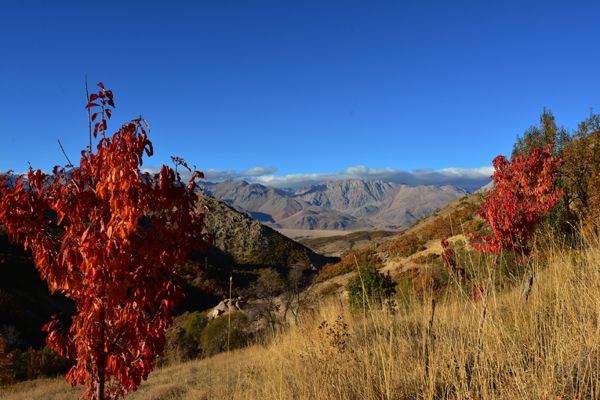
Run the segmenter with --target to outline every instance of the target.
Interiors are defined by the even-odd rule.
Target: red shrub
[[[472,244],[477,250],[498,254],[502,249],[517,253],[519,264],[530,252],[530,242],[537,226],[542,220],[544,214],[555,204],[559,201],[562,193],[554,187],[556,172],[562,161],[551,154],[551,148],[547,147],[543,149],[534,148],[529,156],[516,155],[509,161],[503,156],[496,157],[493,162],[495,170],[493,177],[495,188],[490,191],[480,211],[480,217],[487,222],[492,231],[492,235],[480,237],[471,235],[474,240]]]

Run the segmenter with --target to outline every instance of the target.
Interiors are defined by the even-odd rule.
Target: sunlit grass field
[[[137,392],[129,394],[130,399],[481,399],[600,399],[600,248],[596,239],[578,251],[546,250],[543,266],[534,260],[536,277],[530,297],[525,302],[518,287],[510,291],[490,293],[486,318],[482,319],[483,302],[455,294],[439,301],[433,311],[430,300],[415,301],[395,312],[372,308],[365,311],[351,311],[343,300],[329,300],[267,345],[257,344],[245,349],[219,355],[211,358],[157,369]],[[25,382],[0,390],[0,399],[76,399],[80,390],[72,388],[61,378]]]

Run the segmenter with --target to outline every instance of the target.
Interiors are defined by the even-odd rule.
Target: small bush
[[[336,264],[328,264],[321,270],[317,278],[318,281],[324,281],[333,277],[352,272],[356,269],[356,262],[360,265],[369,263],[379,265],[383,262],[375,250],[371,248],[366,249],[352,250],[346,255]]]
[[[489,267],[494,263],[494,255],[482,253],[474,249],[470,248],[462,241],[457,241],[450,246],[454,253],[455,258],[458,268],[464,268],[466,285],[465,290],[469,293],[473,284],[482,284],[487,279]],[[523,268],[518,265],[516,261],[516,256],[510,252],[505,251],[501,251],[497,260],[497,266],[494,278],[494,286],[499,290],[506,290],[511,288],[520,282],[523,276]]]
[[[425,246],[427,240],[423,239],[415,234],[404,234],[397,239],[393,241],[388,243],[383,249],[395,256],[403,257],[407,257],[419,251],[425,250]]]
[[[191,359],[201,353],[201,343],[202,333],[209,321],[207,316],[203,313],[197,311],[189,314],[182,325],[183,333],[182,338],[184,346]]]
[[[201,343],[202,351],[204,356],[211,356],[220,352],[227,350],[228,316],[225,315],[210,321],[203,330],[201,338]],[[239,312],[233,312],[231,316],[230,349],[240,348],[244,346],[249,342],[248,323],[246,316]]]
[[[227,350],[228,317],[225,315],[210,321],[204,312],[191,312],[178,317],[167,332],[164,351],[159,361],[160,365],[169,365],[197,358],[208,357]],[[231,318],[230,350],[242,347],[248,343],[250,338],[248,321],[244,314],[239,312],[233,312]]]
[[[208,322],[208,318],[204,313],[196,311],[197,312],[187,313],[177,318],[173,325],[167,330],[165,347],[160,362],[162,364],[172,364],[196,358],[202,355],[202,350],[201,343],[202,337],[202,333]]]
[[[13,360],[12,360],[14,375],[17,380],[29,380],[44,377],[53,377],[65,374],[73,364],[70,360],[65,359],[48,346],[38,350],[31,348],[26,351],[15,350],[13,353]]]
[[[395,286],[389,274],[380,273],[376,267],[372,263],[367,263],[360,267],[356,275],[349,281],[347,288],[351,307],[363,307],[374,304],[381,305],[384,299],[390,298],[395,292]]]
[[[395,277],[397,282],[396,287],[396,292],[394,298],[399,307],[401,307],[405,310],[409,309],[417,297],[416,291],[414,287],[414,276],[407,273],[402,273]]]
[[[187,359],[187,355],[185,354],[185,350],[182,345],[183,341],[183,328],[179,325],[177,325],[177,319],[174,323],[166,332],[165,337],[165,344],[163,352],[158,360],[158,365],[161,366],[176,364]]]

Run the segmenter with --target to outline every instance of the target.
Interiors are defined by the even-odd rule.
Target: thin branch
[[[89,151],[91,155],[92,149],[92,138],[91,117],[91,109],[87,107],[88,121],[89,142]],[[89,98],[90,99],[89,95],[88,84],[87,76],[86,74],[85,80],[86,100],[86,106],[90,103]]]
[[[57,138],[58,143],[62,152],[66,159],[70,167],[74,167],[74,165],[71,161],[66,153],[64,148],[60,140],[60,139]]]

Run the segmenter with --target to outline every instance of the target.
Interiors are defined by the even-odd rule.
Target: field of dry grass
[[[295,240],[330,237],[350,234],[356,231],[350,230],[329,230],[317,229],[313,230],[305,229],[283,228],[275,229],[285,236]]]
[[[367,248],[375,248],[384,243],[390,240],[398,234],[398,232],[392,231],[360,231],[341,235],[339,235],[311,238],[299,240],[300,243],[303,244],[319,254],[330,256],[342,257],[352,250],[359,250]]]
[[[433,318],[431,303],[416,301],[394,313],[387,310],[371,310],[367,312],[353,312],[337,299],[324,304],[298,326],[283,333],[271,345],[259,345],[208,359],[181,364],[156,371],[129,399],[442,399],[581,399],[600,398],[600,248],[596,242],[579,252],[548,251],[545,258],[548,265],[543,269],[536,263],[537,273],[532,293],[527,301],[522,299],[519,288],[503,293],[491,293],[486,317],[482,320],[483,303],[455,294],[438,303]],[[69,399],[77,396],[59,379],[27,382],[0,391],[0,398],[8,400],[35,399]]]

